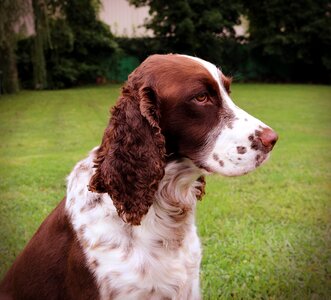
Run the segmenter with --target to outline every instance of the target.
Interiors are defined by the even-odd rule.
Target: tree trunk
[[[45,2],[42,0],[32,0],[35,22],[35,29],[36,35],[34,39],[34,44],[32,58],[33,66],[34,88],[37,89],[45,89],[47,86],[47,77],[46,64],[44,52],[44,45],[46,28],[45,19],[46,19]]]
[[[0,93],[10,94],[15,93],[19,91],[19,85],[17,68],[16,61],[15,46],[7,41],[7,42],[3,43],[0,49],[0,70],[3,74],[0,74]]]

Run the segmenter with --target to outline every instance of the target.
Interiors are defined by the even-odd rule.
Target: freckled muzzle
[[[264,123],[235,105],[229,95],[229,82],[225,80],[220,70],[210,63],[195,58],[210,74],[217,84],[212,85],[217,95],[217,99],[221,101],[221,105],[217,106],[218,113],[213,115],[215,122],[210,123],[211,127],[204,131],[204,144],[203,149],[199,149],[199,153],[198,158],[193,160],[196,165],[210,173],[217,173],[224,176],[239,176],[249,173],[268,160],[270,153],[278,139],[278,135],[269,127]],[[204,108],[209,109],[219,103],[213,97],[214,101]]]
[[[252,171],[268,160],[270,153],[278,139],[278,134],[266,125],[254,118],[252,123],[245,123],[238,121],[232,130],[228,128],[221,131],[215,142],[214,146],[204,165],[208,167],[204,168],[212,173],[218,173],[225,176],[238,176],[246,174]]]

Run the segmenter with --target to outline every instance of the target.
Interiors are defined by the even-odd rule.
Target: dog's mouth
[[[207,175],[215,173],[211,168],[202,163],[198,163],[200,164],[196,164],[199,169],[203,171],[202,172],[205,174],[203,175]]]
[[[258,154],[257,154],[255,158],[256,162],[255,161],[255,166],[256,168],[263,164],[264,163],[269,159],[270,155],[271,154],[262,152]]]
[[[201,175],[210,175],[216,172],[212,170],[212,168],[207,165],[203,160],[186,156],[186,158],[190,160],[200,171]]]

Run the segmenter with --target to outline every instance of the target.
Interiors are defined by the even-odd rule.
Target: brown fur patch
[[[108,247],[108,248],[110,251],[113,250],[118,249],[120,246],[120,244],[116,242],[111,243]]]
[[[133,251],[133,245],[132,241],[129,241],[126,245],[124,249],[124,251],[122,257],[122,261],[127,261],[129,257],[129,255],[130,257]]]
[[[85,234],[86,226],[87,225],[83,225],[77,230],[77,234],[79,238],[83,238],[84,232]]]
[[[110,278],[116,278],[121,277],[122,274],[121,273],[116,271],[112,271],[110,274]]]
[[[213,158],[215,161],[219,161],[219,156],[215,153],[213,153]]]
[[[245,154],[247,152],[247,148],[243,146],[237,146],[237,150],[238,154]]]
[[[78,165],[78,169],[82,171],[89,171],[90,169],[88,165],[83,163],[81,163]]]
[[[93,260],[91,263],[91,267],[94,269],[96,269],[99,265],[98,261],[97,260]]]
[[[200,176],[197,180],[198,181],[202,184],[201,185],[197,187],[197,191],[198,191],[197,195],[197,199],[199,200],[203,200],[202,199],[205,194],[205,189],[206,183],[205,178],[204,176]]]
[[[221,78],[223,82],[223,84],[228,94],[230,95],[231,93],[230,87],[232,82],[232,78],[230,77],[228,77],[223,74],[222,73]]]
[[[147,273],[147,268],[146,264],[141,264],[138,271],[141,275],[143,277],[145,277]]]
[[[141,289],[136,286],[129,286],[126,290],[126,294],[130,295],[130,294],[138,291],[139,290]]]
[[[114,299],[119,295],[120,295],[120,290],[113,288],[112,288],[109,295],[109,300],[113,300]]]
[[[91,201],[86,203],[80,210],[81,214],[82,213],[86,212],[95,208],[99,205],[102,204],[103,201],[101,197],[98,197],[96,198]]]

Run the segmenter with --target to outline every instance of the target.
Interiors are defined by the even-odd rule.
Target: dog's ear
[[[101,145],[97,152],[97,156],[94,162],[96,170],[90,181],[89,186],[91,192],[108,193],[112,199],[119,215],[124,221],[134,225],[139,225],[143,216],[147,213],[149,208],[152,204],[159,183],[164,175],[165,157],[165,140],[162,134],[159,126],[160,112],[160,104],[152,88],[148,87],[142,87],[136,91],[132,91],[132,87],[128,86],[123,88],[121,96],[116,105],[112,110],[112,116],[105,131]]]

